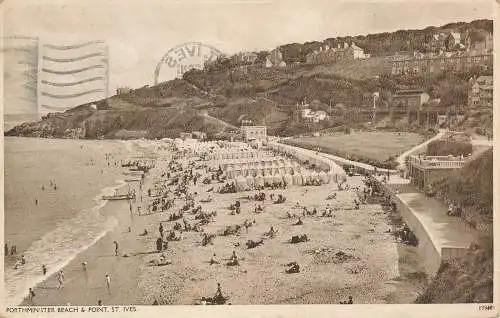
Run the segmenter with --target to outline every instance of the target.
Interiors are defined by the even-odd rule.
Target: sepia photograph
[[[103,1],[6,1],[1,4],[0,62],[2,73],[3,146],[4,150],[3,305],[7,316],[24,313],[72,312],[135,312],[140,306],[207,305],[225,309],[230,305],[329,305],[343,311],[368,305],[449,304],[472,305],[476,314],[498,315],[494,305],[493,212],[494,76],[494,1],[417,2],[413,1],[283,1],[279,0],[231,1]]]

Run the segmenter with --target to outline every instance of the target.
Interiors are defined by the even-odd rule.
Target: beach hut
[[[303,185],[303,180],[301,175],[297,173],[293,175],[293,183],[291,184],[299,186]]]
[[[274,175],[273,176],[273,182],[274,184],[278,184],[282,182],[283,182],[283,178],[281,174],[276,174]]]
[[[234,179],[235,177],[234,169],[229,169],[226,171],[226,175],[228,179]]]
[[[255,185],[255,181],[254,177],[250,176],[249,176],[245,179],[247,179],[247,186],[251,189],[253,189]]]
[[[264,178],[264,183],[267,184],[273,184],[274,179],[272,175],[265,175]]]
[[[242,177],[238,177],[235,183],[237,192],[238,191],[246,191],[248,188],[247,182],[246,178]]]
[[[322,171],[318,174],[319,178],[323,184],[328,184],[330,181],[330,175],[328,174],[323,171]]]
[[[310,174],[311,178],[311,181],[315,181],[316,182],[320,181],[318,174],[316,171],[312,171]]]
[[[337,173],[332,171],[333,172],[329,172],[328,174],[330,177],[330,182],[332,183],[336,183],[340,180],[338,180],[338,175]]]
[[[261,187],[264,186],[264,177],[262,175],[258,175],[258,176],[254,178],[255,186]]]
[[[305,170],[301,172],[302,178],[303,180],[303,184],[310,182],[311,182],[311,175],[309,171]]]
[[[287,174],[283,174],[283,181],[288,185],[293,185],[293,176],[291,174],[285,173]]]

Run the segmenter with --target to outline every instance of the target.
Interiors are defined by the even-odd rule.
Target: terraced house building
[[[480,108],[491,108],[493,104],[493,76],[480,76],[478,77],[469,79],[468,104],[469,108],[475,109]]]
[[[491,54],[470,55],[465,53],[457,52],[453,54],[432,55],[434,54],[424,55],[417,55],[413,57],[406,57],[392,61],[391,75],[409,75],[432,74],[441,73],[447,71],[454,72],[467,71],[475,68],[479,68],[485,71],[493,69],[493,55]]]

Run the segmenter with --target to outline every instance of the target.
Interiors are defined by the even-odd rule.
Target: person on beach
[[[10,255],[12,256],[16,254],[17,254],[17,249],[16,245],[12,245],[11,248]]]
[[[29,288],[29,292],[28,296],[30,303],[31,301],[32,305],[34,300],[35,294],[32,288]]]
[[[102,300],[99,299],[98,302],[98,306],[102,306]]]
[[[113,241],[113,243],[115,246],[115,256],[118,256],[119,245],[118,245],[117,241]]]
[[[85,261],[83,262],[82,263],[82,271],[85,272],[87,271],[87,262]]]
[[[21,265],[25,265],[26,264],[26,260],[23,254],[21,257]]]
[[[213,299],[216,300],[223,299],[223,296],[220,283],[217,283],[217,290],[215,294]]]
[[[159,230],[160,235],[163,239],[163,235],[164,229],[162,223],[160,223]]]
[[[63,270],[60,270],[59,274],[58,275],[58,280],[59,286],[58,284],[58,289],[60,289],[64,287],[64,274]]]
[[[4,246],[4,255],[7,256],[9,255],[9,250],[8,243],[5,243]]]
[[[106,283],[106,287],[108,291],[109,294],[111,294],[110,283],[110,277],[107,273],[105,276]]]
[[[47,268],[45,264],[43,264],[42,267],[42,271],[43,275],[46,275],[47,271]]]
[[[38,199],[35,199],[35,205],[38,205]]]

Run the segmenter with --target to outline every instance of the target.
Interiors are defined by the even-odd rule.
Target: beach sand
[[[351,295],[356,303],[411,303],[422,288],[403,277],[400,268],[403,264],[405,273],[418,272],[418,256],[409,264],[400,260],[401,246],[388,231],[392,223],[379,205],[362,205],[358,211],[354,209],[353,199],[355,195],[354,191],[336,191],[336,184],[302,187],[292,187],[286,190],[266,190],[267,194],[283,194],[288,200],[283,204],[273,204],[269,199],[264,202],[265,212],[257,214],[253,212],[256,202],[242,199],[256,191],[227,194],[210,193],[214,201],[200,204],[199,200],[208,197],[207,189],[219,186],[199,184],[191,190],[200,194],[196,197],[196,205],[201,204],[205,212],[218,211],[214,221],[203,227],[206,233],[219,233],[228,225],[242,224],[246,218],[257,223],[248,229],[248,234],[243,227],[240,235],[216,236],[212,244],[201,246],[202,232],[183,232],[181,241],[171,241],[165,255],[173,264],[160,267],[147,264],[160,256],[154,250],[160,221],[168,233],[176,222],[167,222],[169,215],[182,207],[184,200],[179,198],[173,208],[165,212],[131,217],[127,204],[116,202],[106,205],[105,209],[120,211],[119,225],[89,249],[79,255],[65,268],[66,283],[63,289],[57,289],[57,279],[53,276],[36,288],[35,304],[42,305],[55,304],[96,305],[99,298],[105,304],[152,304],[155,300],[162,304],[194,304],[203,296],[212,297],[219,282],[224,294],[229,296],[231,304],[337,304]],[[334,217],[303,216],[304,225],[292,225],[298,220],[286,218],[286,211],[300,215],[302,211],[292,209],[297,201],[311,209],[315,206],[321,214],[327,203],[337,208]],[[156,167],[148,173],[143,189],[142,212],[151,199],[145,193],[166,169],[166,162],[158,161]],[[264,239],[264,244],[248,250],[245,245],[248,239],[259,240],[271,227],[279,232],[273,239]],[[286,274],[284,264],[294,261],[300,265],[300,274]],[[310,241],[291,245],[288,240],[294,235],[306,234]],[[230,215],[229,205],[238,199],[242,204],[241,214]],[[240,266],[225,266],[234,249],[240,260]],[[126,254],[131,257],[114,256],[114,240],[119,242],[121,255]],[[361,177],[351,177],[347,182],[353,186],[362,185]],[[105,273],[111,275],[111,294],[106,290]],[[80,263],[84,260],[88,262],[87,279],[83,273]],[[348,259],[341,261],[334,255],[340,251],[346,254]],[[220,264],[209,265],[209,261],[214,252]],[[192,224],[195,216],[185,212],[184,217]],[[326,200],[327,195],[337,192],[337,200]],[[147,236],[139,236],[145,229],[149,230]],[[131,225],[131,234],[126,230]]]

